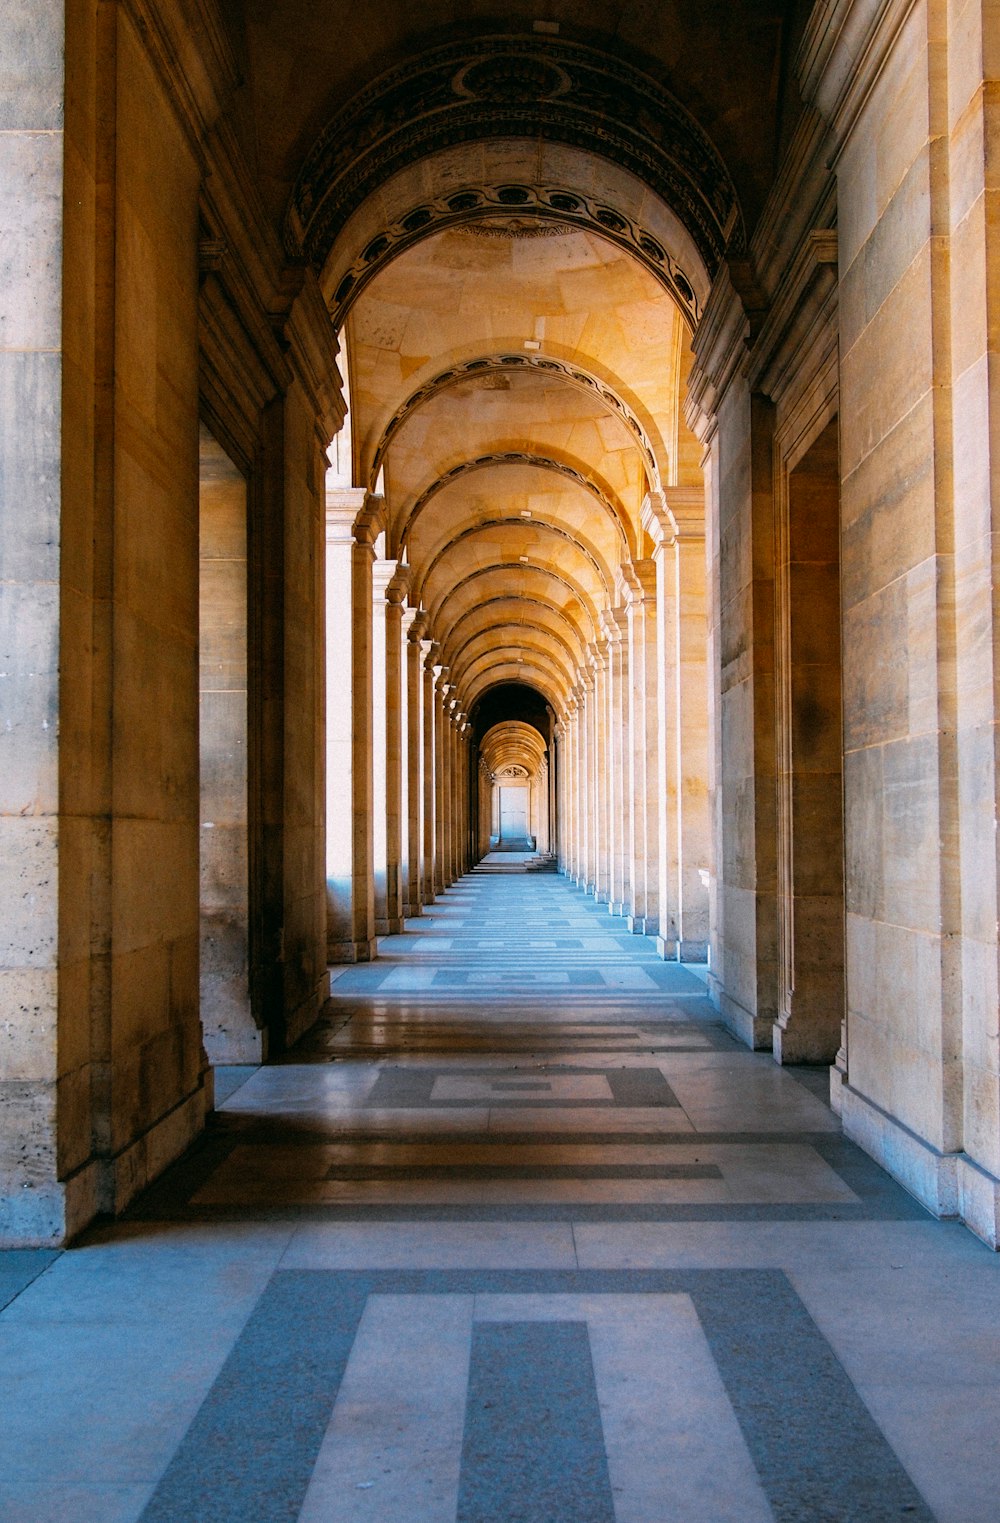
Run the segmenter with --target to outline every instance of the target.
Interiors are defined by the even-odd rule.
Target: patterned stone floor
[[[1000,1513],[1000,1261],[957,1224],[935,1222],[839,1132],[820,1073],[783,1069],[735,1044],[718,1023],[696,971],[659,962],[649,944],[556,876],[484,869],[467,876],[368,966],[335,971],[326,1017],[281,1066],[217,1071],[218,1117],[208,1136],[119,1222],[65,1254],[0,1253],[0,1519],[36,1523],[513,1523],[994,1523]]]

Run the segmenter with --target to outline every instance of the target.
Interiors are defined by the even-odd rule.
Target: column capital
[[[408,639],[423,646],[428,620],[427,612],[422,607],[406,611],[411,620],[406,626]]]
[[[407,564],[396,562],[396,570],[385,590],[386,601],[393,606],[397,606],[403,603],[409,591],[412,579],[412,568]]]
[[[373,546],[378,534],[385,529],[385,506],[383,497],[371,494],[364,488],[327,489],[325,501],[326,538],[328,543],[348,544],[353,542]]]
[[[606,667],[609,650],[608,638],[600,637],[589,643],[587,648],[593,670],[600,671]]]
[[[620,593],[627,608],[648,603],[655,603],[656,581],[656,569],[655,560],[638,560],[624,565],[619,568],[616,588]]]
[[[663,493],[668,511],[675,527],[675,539],[679,541],[690,540],[705,540],[705,494],[703,486],[690,487],[666,487]]]
[[[623,605],[619,605],[606,610],[607,630],[607,636],[613,648],[620,647],[625,641],[627,637],[627,608]]]
[[[641,525],[652,540],[657,550],[671,546],[680,540],[704,538],[705,528],[704,488],[698,487],[672,487],[646,494],[641,510]]]
[[[396,573],[398,564],[397,560],[376,558],[372,568],[373,600],[383,602],[387,601],[387,590]]]

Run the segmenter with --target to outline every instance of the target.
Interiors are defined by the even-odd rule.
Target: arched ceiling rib
[[[550,681],[545,675],[525,664],[505,662],[498,664],[469,684],[465,702],[465,711],[469,712],[495,689],[513,685],[523,685],[533,687],[557,714],[564,707],[565,695],[560,685]]]
[[[547,748],[544,739],[533,726],[519,721],[504,721],[491,727],[480,741],[480,754],[489,773],[494,777],[505,768],[522,767],[529,777],[534,777],[546,760]]]
[[[286,220],[285,239],[290,253],[322,267],[348,218],[395,173],[443,148],[504,138],[546,142],[590,150],[638,179],[675,211],[709,272],[714,273],[726,249],[742,243],[743,225],[736,193],[719,153],[696,121],[657,80],[620,58],[564,38],[507,35],[465,38],[432,48],[381,75],[344,103],[322,131],[302,164]],[[482,210],[467,199],[480,188],[463,186],[452,193],[446,206],[454,217]],[[524,206],[524,188],[508,181],[495,188],[501,206]],[[412,209],[403,233],[418,234],[434,215],[427,203]],[[571,198],[550,208],[560,216],[581,216],[581,206]],[[370,243],[368,263],[374,263],[386,250]]]
[[[466,694],[481,674],[493,675],[498,667],[508,663],[517,666],[525,676],[545,676],[557,691],[566,691],[573,683],[573,675],[546,653],[534,651],[530,647],[519,646],[515,647],[503,647],[468,664],[455,680],[459,693]]]
[[[458,362],[438,374],[410,394],[385,427],[376,447],[369,471],[369,486],[373,484],[384,461],[389,446],[402,426],[443,391],[471,381],[496,388],[512,374],[542,375],[547,379],[557,378],[598,398],[609,415],[618,417],[633,436],[642,457],[650,487],[656,489],[659,483],[659,472],[653,446],[643,424],[632,407],[609,385],[590,372],[573,365],[545,356],[500,353]]]
[[[588,553],[606,564],[629,557],[634,541],[622,504],[613,502],[604,488],[572,465],[549,458],[509,453],[477,458],[451,470],[422,493],[409,512],[404,508],[394,523],[393,543],[399,556],[415,553],[418,540],[425,540],[425,553],[433,554],[441,533],[435,534],[435,519],[445,518],[449,537],[498,521],[495,510],[509,507],[503,518],[519,524],[522,530],[558,526],[542,517],[539,508],[520,505],[529,502],[540,503],[542,512],[546,503],[567,505],[567,500],[576,500],[581,523],[573,537],[588,545]],[[569,481],[570,491],[548,492],[533,479],[536,472],[554,472]],[[458,484],[476,486],[465,479],[472,473],[489,472],[479,495],[446,490]],[[428,511],[437,496],[448,492],[440,513],[433,515]],[[593,546],[597,540],[606,542],[601,550]]]
[[[533,648],[536,640],[541,639],[548,650],[564,662],[568,671],[580,663],[581,651],[574,651],[562,634],[540,624],[526,626],[522,619],[515,622],[500,622],[490,623],[450,647],[446,663],[457,669],[463,658],[470,652],[477,654],[484,649],[489,650],[502,644],[521,643],[526,648]]]
[[[447,662],[459,654],[467,640],[489,635],[492,630],[506,630],[517,625],[531,632],[543,633],[566,652],[570,665],[579,665],[583,658],[585,646],[579,627],[560,609],[536,597],[506,595],[479,601],[451,622],[442,644],[442,661]],[[509,617],[515,611],[518,618]]]
[[[440,564],[446,557],[467,548],[475,554],[482,550],[491,553],[490,547],[497,546],[496,553],[507,538],[506,530],[514,523],[521,527],[520,520],[494,518],[469,527],[454,535],[434,553],[428,562],[422,578],[414,587],[415,598],[419,600],[423,587],[431,583]],[[614,571],[579,539],[564,529],[536,519],[532,521],[531,530],[537,541],[539,535],[551,535],[564,542],[555,552],[575,561],[578,557],[587,562],[584,571],[592,571],[596,579],[596,590],[609,597],[613,589]],[[470,542],[474,539],[478,541],[474,546]]]
[[[590,589],[561,566],[558,572],[548,567],[490,559],[484,564],[479,564],[458,579],[450,578],[444,566],[439,562],[433,583],[429,578],[424,584],[422,602],[428,613],[431,627],[435,627],[440,616],[453,599],[458,604],[459,596],[487,578],[509,586],[519,581],[528,586],[540,579],[553,599],[561,592],[565,600],[562,604],[564,610],[568,606],[578,609],[583,617],[587,643],[596,637],[599,621],[601,604],[594,595],[599,589],[595,587]]]

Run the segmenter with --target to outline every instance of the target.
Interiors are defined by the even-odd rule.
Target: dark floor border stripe
[[[301,1509],[367,1297],[367,1289],[306,1272],[286,1271],[273,1276],[144,1510],[139,1523],[265,1523],[296,1523]]]
[[[381,1205],[192,1206],[155,1203],[128,1213],[132,1220],[252,1223],[291,1222],[432,1222],[649,1223],[813,1222],[850,1224],[873,1221],[934,1220],[917,1201],[899,1206],[878,1203],[842,1204],[732,1204],[597,1205],[557,1203],[513,1206]]]

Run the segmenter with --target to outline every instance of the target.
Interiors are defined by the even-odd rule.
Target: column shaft
[[[628,609],[630,687],[631,793],[631,877],[632,905],[629,917],[630,929],[640,933],[656,935],[658,928],[659,803],[657,789],[657,720],[655,567],[651,561],[641,561],[631,568]]]
[[[421,913],[425,897],[424,834],[423,824],[424,806],[423,770],[424,766],[424,720],[421,636],[427,617],[421,612],[415,612],[406,631],[407,799],[408,869],[407,874],[407,916],[416,916]]]

